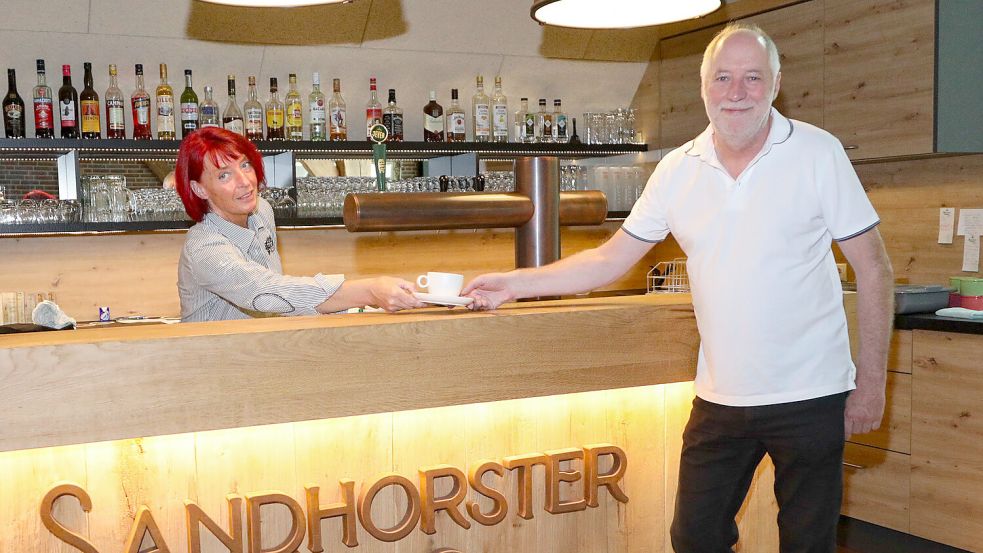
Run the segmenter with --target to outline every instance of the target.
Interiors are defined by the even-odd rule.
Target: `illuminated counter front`
[[[693,312],[687,296],[641,296],[516,304],[488,314],[434,309],[414,312],[116,328],[15,336],[0,340],[0,403],[5,409],[0,438],[0,551],[246,552],[339,551],[429,553],[444,548],[464,552],[616,552],[667,551],[681,432],[689,411],[698,340]],[[768,492],[769,474],[763,474],[742,514],[742,541],[756,551],[770,551],[775,541],[773,499]]]

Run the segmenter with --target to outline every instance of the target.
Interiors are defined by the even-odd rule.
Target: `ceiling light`
[[[339,3],[349,3],[354,0],[201,0],[206,2],[241,7],[263,7],[286,8]]]
[[[533,19],[540,23],[565,27],[600,29],[611,28],[630,28],[664,24],[703,16],[717,9],[721,4],[720,0],[534,0],[530,13]]]

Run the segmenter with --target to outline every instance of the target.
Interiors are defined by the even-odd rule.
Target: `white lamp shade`
[[[537,21],[544,24],[566,27],[600,29],[645,27],[690,19],[705,15],[717,9],[721,4],[720,0],[534,0],[530,15]]]
[[[265,7],[284,8],[308,6],[326,4],[349,2],[353,0],[201,0],[211,3],[242,7]]]

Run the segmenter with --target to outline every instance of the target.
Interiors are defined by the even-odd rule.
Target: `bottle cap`
[[[452,88],[451,91],[451,96],[453,100],[457,100],[458,98],[458,89],[454,88]]]
[[[138,63],[139,64],[135,64],[135,71],[137,75],[143,75],[143,65]]]
[[[64,64],[66,65],[62,65],[62,71],[64,76],[70,76],[71,72],[71,70],[70,65]]]
[[[313,84],[318,85],[320,85],[320,77],[319,72],[313,72],[312,79]]]
[[[185,69],[184,72],[185,76],[191,76],[192,74],[192,70],[190,69]]]
[[[45,63],[43,59],[37,59],[36,62],[36,67],[38,72],[44,72],[45,70]]]

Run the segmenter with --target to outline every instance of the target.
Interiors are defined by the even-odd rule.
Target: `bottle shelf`
[[[649,151],[647,144],[605,144],[601,145],[569,144],[486,143],[470,142],[435,143],[425,142],[395,142],[386,144],[387,157],[394,159],[422,159],[474,153],[481,158],[499,158],[508,159],[525,156],[558,156],[566,158],[601,157]],[[82,159],[135,159],[174,158],[180,146],[180,140],[86,139],[41,139],[33,138],[17,139],[1,138],[0,143],[0,158],[51,159],[75,150]],[[262,154],[293,152],[297,157],[335,159],[371,158],[373,154],[373,143],[366,141],[256,141],[255,145]]]

